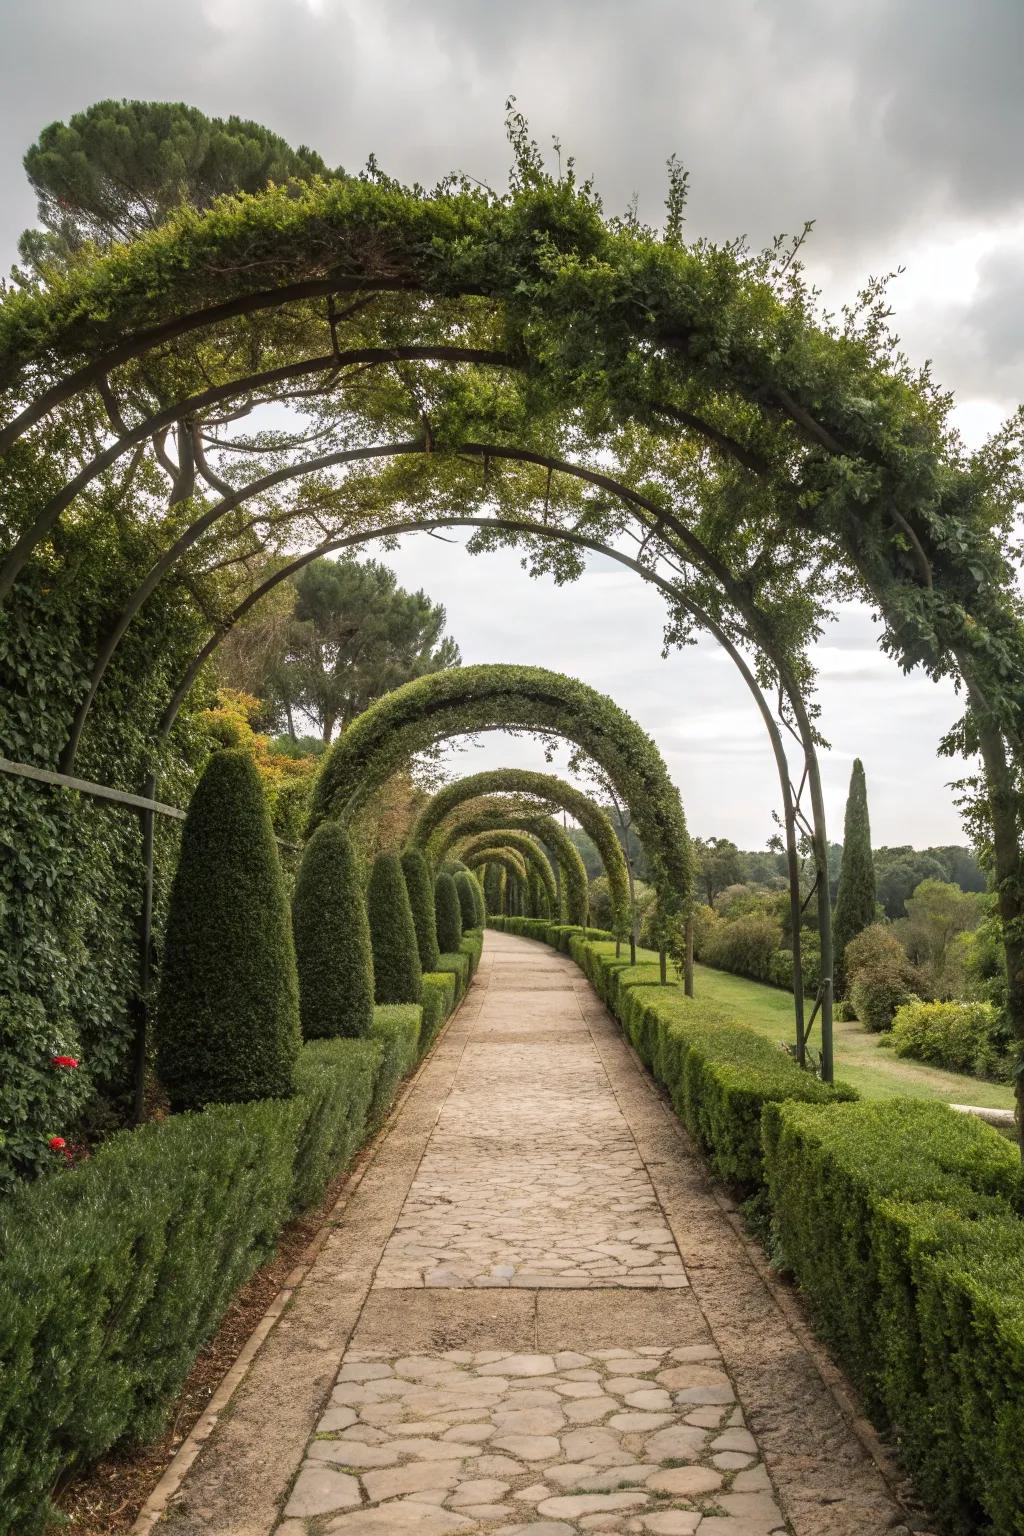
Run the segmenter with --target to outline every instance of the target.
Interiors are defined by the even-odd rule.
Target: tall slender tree
[[[854,760],[845,812],[843,848],[837,899],[833,919],[836,994],[840,997],[845,991],[844,951],[847,944],[875,920],[876,902],[875,872],[872,856],[865,772],[860,758]]]

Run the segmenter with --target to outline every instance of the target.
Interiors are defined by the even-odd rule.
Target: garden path
[[[804,1333],[779,1304],[677,1123],[575,964],[540,944],[488,932],[478,981],[409,1095],[288,1312],[274,1330],[167,1514],[169,1531],[234,1536],[355,1536],[394,1532],[567,1536],[596,1531],[662,1536],[874,1536],[899,1524],[899,1509],[825,1381]]]

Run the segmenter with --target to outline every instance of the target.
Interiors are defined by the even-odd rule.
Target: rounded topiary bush
[[[460,872],[454,878],[460,906],[461,922],[463,932],[478,926],[477,917],[477,907],[474,892],[475,878],[467,872]]]
[[[435,886],[435,902],[437,918],[437,934],[441,952],[450,953],[458,952],[463,930],[460,901],[455,879],[450,875],[443,873],[437,879]]]
[[[197,1109],[207,1104],[285,1096],[293,1092],[293,1069],[300,1042],[297,975],[289,912],[266,797],[253,758],[244,750],[225,750],[213,755],[195,790],[183,828],[180,857],[171,892],[157,1015],[157,1070],[175,1111]]]
[[[360,867],[347,832],[337,822],[325,822],[315,831],[304,852],[293,897],[292,914],[298,972],[301,1028],[305,1039],[368,1036],[373,1022],[374,994],[373,960]]]
[[[434,889],[429,869],[423,853],[417,849],[407,849],[401,858],[416,934],[420,963],[423,971],[430,972],[437,970],[440,953],[437,934]]]
[[[486,909],[483,889],[479,878],[475,872],[469,872],[468,877],[470,881],[473,895],[475,913],[473,926],[482,930],[486,925]]]
[[[422,986],[422,968],[420,963],[415,925],[404,874],[398,853],[379,854],[372,868],[368,889],[367,904],[372,946],[376,1001],[380,1004],[419,1003]]]

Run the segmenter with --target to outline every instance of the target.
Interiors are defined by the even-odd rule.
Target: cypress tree
[[[434,888],[425,857],[419,849],[410,849],[401,855],[401,863],[407,887],[416,933],[421,969],[426,972],[437,971],[440,953],[437,936]]]
[[[369,927],[359,865],[347,833],[338,822],[326,821],[315,831],[304,852],[293,897],[292,914],[298,971],[301,1027],[305,1039],[369,1035],[373,1021],[374,995],[373,962]]]
[[[843,849],[837,899],[833,919],[835,991],[837,996],[844,995],[846,988],[844,957],[846,945],[875,920],[876,896],[875,872],[872,857],[865,774],[861,760],[855,759],[853,766],[845,814]]]
[[[463,932],[477,926],[477,908],[473,886],[473,877],[466,871],[457,874],[454,878],[460,906],[462,928]]]
[[[441,950],[446,953],[458,952],[462,937],[462,923],[460,902],[455,880],[451,875],[443,873],[438,876],[435,887],[435,900],[437,916],[437,930],[438,940]]]
[[[297,972],[288,906],[264,790],[252,757],[242,749],[217,752],[210,760],[196,788],[184,823],[179,861],[171,892],[157,1018],[157,1070],[175,1111],[198,1109],[211,1102],[234,1102],[289,1095],[293,1090],[293,1069],[300,1042]]]
[[[376,1001],[380,1004],[420,1002],[422,988],[422,974],[413,915],[401,862],[396,852],[380,854],[374,862],[369,882],[367,904],[372,945]]]

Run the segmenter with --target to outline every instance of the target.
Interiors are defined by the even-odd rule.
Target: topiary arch
[[[575,819],[597,848],[608,880],[615,931],[624,936],[629,926],[629,893],[627,868],[622,849],[609,817],[584,793],[555,775],[514,768],[503,768],[470,775],[442,788],[425,806],[413,828],[409,842],[421,847],[436,864],[454,840],[454,812],[468,801],[500,793],[532,797],[565,810]]]
[[[572,924],[583,925],[587,919],[589,900],[589,883],[586,868],[578,849],[566,831],[554,818],[485,800],[477,804],[469,803],[462,807],[448,830],[451,834],[464,836],[506,828],[530,834],[543,843],[558,872],[559,886],[557,911],[564,919]]]
[[[517,729],[556,734],[572,740],[603,769],[629,809],[650,861],[651,882],[657,893],[666,944],[678,952],[681,946],[681,922],[691,900],[692,880],[690,847],[679,795],[651,738],[610,699],[576,680],[543,668],[502,665],[479,665],[430,674],[388,694],[355,719],[328,754],[316,786],[309,830],[328,816],[350,817],[370,794],[417,753],[445,739],[476,730]]]
[[[528,879],[531,869],[544,888],[553,913],[558,911],[558,896],[555,876],[548,856],[537,840],[529,834],[506,827],[467,836],[458,840],[457,855],[471,869],[477,866],[481,854],[485,861],[494,849],[519,853],[526,867]]]

